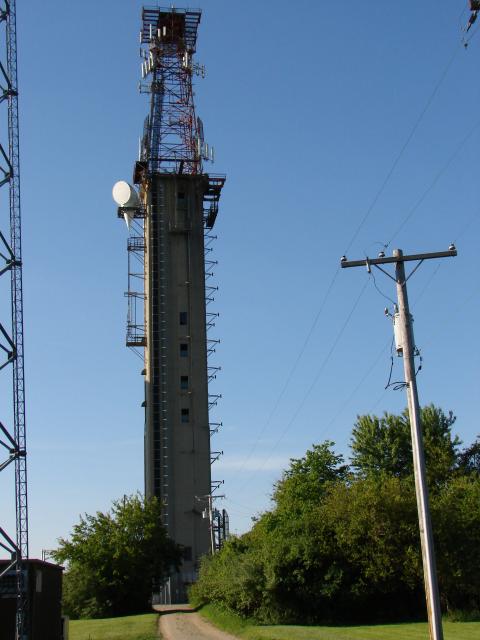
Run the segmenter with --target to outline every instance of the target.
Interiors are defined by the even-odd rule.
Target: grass
[[[69,640],[157,640],[157,626],[158,614],[146,614],[124,617],[101,619],[75,620],[70,621],[70,629]]]
[[[282,625],[262,626],[253,624],[212,605],[207,605],[201,609],[200,613],[217,626],[222,629],[246,640],[429,640],[428,628],[426,623],[412,623],[384,625],[339,627]],[[480,622],[444,622],[444,630],[445,640],[478,640],[480,636]]]

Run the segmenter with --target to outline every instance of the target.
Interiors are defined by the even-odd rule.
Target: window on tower
[[[187,325],[188,318],[188,314],[187,311],[180,311],[179,316],[179,324],[182,325]]]
[[[181,390],[188,390],[188,386],[189,380],[188,376],[184,375],[183,374],[180,378],[180,386]]]
[[[188,423],[189,421],[189,409],[187,408],[182,408],[181,411],[181,422],[184,423]]]
[[[186,343],[181,343],[180,346],[180,356],[183,357],[188,357],[188,351],[189,353],[188,344]]]

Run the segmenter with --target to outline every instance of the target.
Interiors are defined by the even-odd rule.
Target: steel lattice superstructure
[[[11,554],[12,562],[1,574],[5,581],[15,567],[15,575],[17,606],[16,635],[18,640],[28,637],[26,618],[26,587],[24,583],[23,563],[28,557],[28,517],[24,369],[23,299],[22,272],[19,139],[17,66],[16,5],[15,0],[5,0],[0,9],[0,23],[5,28],[6,48],[6,65],[0,62],[0,103],[8,102],[8,152],[0,142],[0,186],[9,185],[10,234],[0,232],[0,256],[4,262],[0,270],[0,275],[11,273],[11,332],[0,323],[1,340],[0,347],[6,357],[0,365],[1,370],[11,363],[13,371],[13,425],[0,424],[0,443],[8,453],[7,459],[0,464],[0,470],[4,469],[13,461],[15,468],[15,494],[16,532],[15,541],[0,525],[0,546]]]
[[[200,10],[177,10],[167,11],[156,8],[144,8],[142,14],[142,29],[140,33],[140,40],[142,47],[142,80],[149,79],[148,83],[141,83],[141,91],[151,93],[150,113],[145,122],[140,159],[146,162],[149,172],[166,172],[192,174],[201,173],[204,150],[203,134],[201,122],[196,118],[193,96],[192,77],[193,73],[202,73],[202,69],[192,61],[196,46],[197,30],[201,16]]]

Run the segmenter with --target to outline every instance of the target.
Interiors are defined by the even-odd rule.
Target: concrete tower
[[[125,197],[116,198],[131,230],[129,241],[129,264],[139,257],[143,264],[143,272],[129,266],[130,284],[143,279],[143,292],[129,285],[129,312],[126,344],[135,348],[144,347],[145,369],[145,494],[160,498],[163,509],[163,521],[170,537],[184,548],[183,568],[161,591],[163,601],[179,602],[185,599],[185,586],[195,580],[200,557],[216,548],[213,521],[208,381],[205,267],[205,237],[214,225],[218,210],[218,203],[225,176],[203,173],[203,160],[213,160],[213,150],[204,142],[202,121],[196,117],[192,89],[192,75],[204,75],[204,69],[193,62],[201,13],[197,10],[181,9],[143,8],[140,37],[142,61],[141,91],[150,94],[150,110],[145,122],[140,148],[140,159],[135,165],[133,180],[139,192],[122,182]],[[138,321],[137,304],[144,306],[144,321]]]

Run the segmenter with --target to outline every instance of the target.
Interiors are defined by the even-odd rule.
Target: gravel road
[[[236,637],[219,630],[205,620],[188,605],[157,605],[153,608],[160,613],[159,628],[162,640],[239,640]]]

